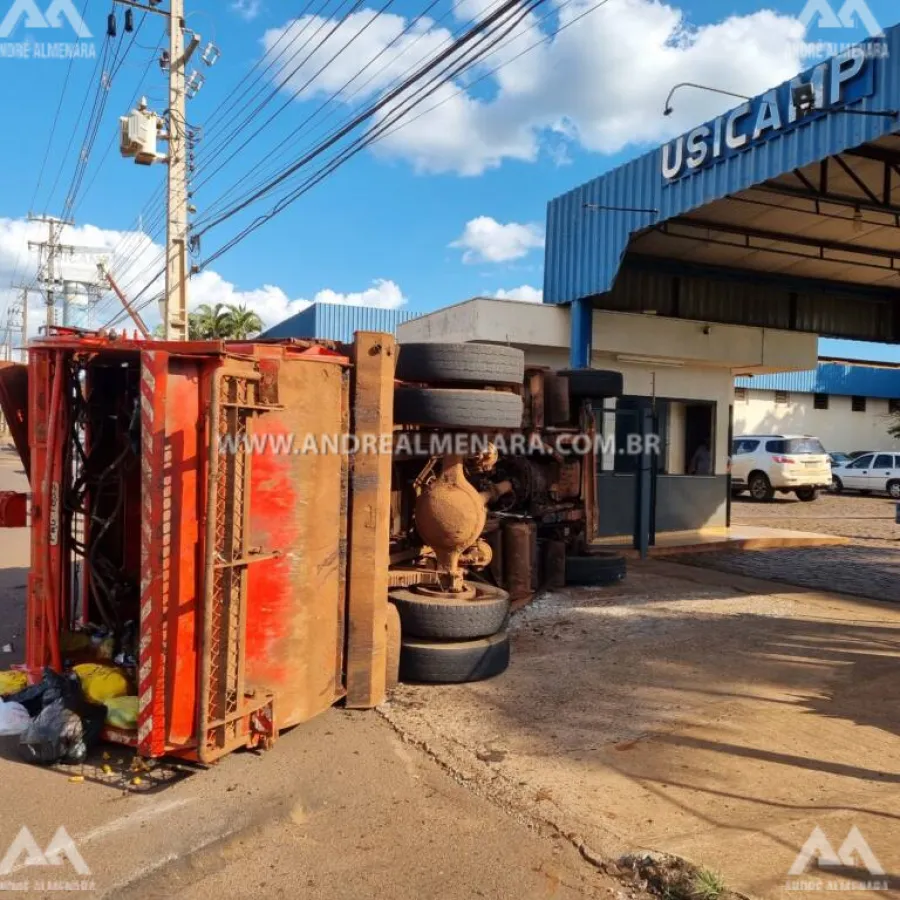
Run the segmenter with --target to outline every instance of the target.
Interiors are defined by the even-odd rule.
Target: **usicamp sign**
[[[852,48],[788,82],[756,98],[664,145],[661,149],[661,167],[663,178],[670,182],[740,153],[806,121],[825,115],[832,109],[856,102],[875,93],[874,59],[859,48]],[[811,84],[815,97],[814,111],[804,116],[794,107],[791,90],[804,84]]]

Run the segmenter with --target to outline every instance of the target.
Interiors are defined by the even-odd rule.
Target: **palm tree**
[[[238,306],[230,305],[225,315],[224,327],[229,338],[240,340],[246,339],[252,335],[259,334],[264,328],[264,324],[257,313],[247,308],[244,303]]]
[[[189,335],[192,339],[211,340],[231,337],[228,327],[229,309],[226,305],[218,303],[213,306],[202,304],[189,317]]]

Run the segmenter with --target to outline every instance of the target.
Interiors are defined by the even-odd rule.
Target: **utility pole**
[[[39,222],[48,224],[48,238],[44,241],[28,241],[28,248],[38,251],[39,257],[36,284],[43,291],[46,310],[46,324],[48,328],[56,324],[57,293],[62,297],[64,325],[68,314],[68,280],[63,280],[59,263],[62,256],[70,257],[76,254],[97,255],[100,251],[96,248],[82,247],[60,243],[60,237],[64,226],[74,224],[70,221],[49,216],[37,216],[29,215],[28,220],[32,222]]]
[[[170,66],[169,75],[169,154],[168,179],[167,252],[164,331],[166,340],[186,340],[188,336],[188,280],[187,211],[188,195],[187,186],[186,83],[185,66],[187,61],[184,44],[184,0],[170,0],[169,37]]]
[[[15,332],[20,334],[21,341],[19,348],[21,362],[27,363],[28,315],[28,300],[29,292],[34,289],[24,284],[15,286],[19,292],[18,297],[10,303],[7,313],[7,319],[5,333],[5,342],[6,346],[5,355],[6,360],[12,360],[12,336]]]
[[[167,182],[167,225],[164,312],[163,320],[165,339],[170,340],[186,340],[188,336],[189,222],[189,199],[188,180],[190,151],[196,136],[190,130],[187,119],[187,99],[195,95],[203,85],[204,77],[196,70],[187,75],[187,66],[201,42],[201,36],[185,28],[185,0],[170,0],[168,10],[158,9],[159,0],[114,0],[119,4],[166,16],[168,20],[169,47],[160,60],[161,67],[168,70],[168,120],[165,134],[159,134],[159,118],[147,110],[145,102],[122,121],[121,154],[145,165],[164,161],[168,165]],[[202,53],[202,61],[211,67],[219,57],[218,48],[210,42]],[[156,152],[156,138],[168,141],[168,153],[164,156]],[[186,43],[186,33],[191,36]]]
[[[46,223],[48,227],[48,238],[45,242],[28,241],[28,248],[39,252],[39,257],[37,282],[43,290],[46,307],[46,324],[48,328],[55,324],[56,289],[60,286],[57,274],[57,261],[60,254],[68,252],[74,253],[76,248],[60,244],[59,239],[64,225],[72,225],[71,221],[48,216],[40,216],[28,215],[28,221]]]

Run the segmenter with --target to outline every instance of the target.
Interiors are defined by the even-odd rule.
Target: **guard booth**
[[[543,302],[567,315],[569,366],[624,369],[625,398],[598,407],[598,422],[628,430],[637,409],[652,405],[656,426],[668,451],[656,474],[650,525],[635,525],[634,474],[623,471],[627,462],[598,460],[598,521],[601,534],[627,533],[633,524],[635,544],[652,539],[652,530],[692,529],[727,525],[729,498],[728,464],[734,376],[813,368],[816,337],[900,343],[900,26],[829,59],[654,150],[549,202]],[[724,362],[710,378],[727,378],[727,392],[718,389],[706,410],[685,395],[684,369],[702,359]],[[685,458],[708,439],[712,466],[703,478],[685,472]],[[609,322],[626,316],[632,324],[628,345],[615,352]]]

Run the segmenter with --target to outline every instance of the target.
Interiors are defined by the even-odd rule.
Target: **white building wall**
[[[729,423],[728,412],[733,394],[733,377],[731,369],[683,364],[677,365],[656,365],[651,361],[644,363],[622,363],[616,354],[594,351],[592,355],[592,368],[622,372],[624,393],[633,396],[653,396],[667,400],[708,401],[716,403],[715,471],[711,474],[727,475],[727,464],[730,451],[728,440]],[[569,363],[568,350],[550,350],[525,346],[526,365],[546,367],[557,370],[567,369]]]
[[[889,415],[887,399],[867,398],[865,412],[852,412],[852,399],[848,396],[829,395],[829,409],[819,410],[814,408],[814,394],[790,393],[788,404],[776,404],[774,391],[747,389],[746,400],[736,399],[734,405],[734,435],[783,433],[806,434],[818,437],[829,451],[849,452],[868,449],[900,450],[900,441],[889,436],[887,429],[893,419]]]
[[[727,473],[729,417],[734,375],[814,368],[817,362],[817,336],[774,330],[595,310],[593,324],[592,367],[620,371],[624,377],[624,390],[627,395],[652,396],[673,400],[702,400],[716,402],[715,475]],[[527,365],[564,369],[569,366],[570,312],[567,307],[476,298],[403,323],[397,328],[398,342],[428,341],[453,342],[481,341],[517,346],[525,351]]]

